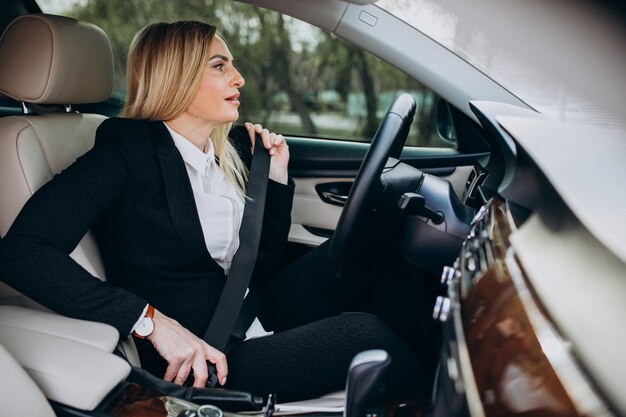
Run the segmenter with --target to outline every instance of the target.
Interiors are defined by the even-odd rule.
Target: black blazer
[[[107,119],[98,129],[94,148],[44,186],[29,200],[0,244],[0,279],[16,289],[55,311],[68,316],[108,323],[117,328],[123,338],[127,335],[148,302],[167,315],[174,318],[198,336],[202,336],[207,327],[225,282],[224,272],[207,251],[191,187],[183,160],[163,123],[117,118]],[[284,186],[270,180],[259,254],[251,287],[260,286],[276,269],[287,242],[294,185]],[[68,256],[89,229],[93,229],[104,261],[108,282],[103,282],[92,276]],[[231,131],[232,141],[247,164],[250,160],[250,141],[244,129]]]

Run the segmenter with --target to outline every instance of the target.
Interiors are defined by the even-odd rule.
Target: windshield
[[[624,126],[626,119],[624,112],[626,76],[626,54],[624,26],[603,13],[577,1],[546,0],[541,2],[510,0],[493,1],[485,0],[464,1],[440,0],[380,0],[376,4],[415,28],[463,59],[497,82],[531,107],[545,115],[562,120],[609,126]]]

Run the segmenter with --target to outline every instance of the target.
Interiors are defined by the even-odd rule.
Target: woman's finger
[[[171,355],[170,359],[166,358],[165,358],[168,362],[168,366],[164,375],[163,379],[166,381],[172,382],[176,376],[177,375],[182,363],[183,362],[176,357]]]
[[[275,145],[276,139],[276,134],[272,132],[272,133],[269,134],[269,138],[270,146],[269,150],[270,155],[274,155],[276,152],[274,148],[275,148],[276,144]]]
[[[261,137],[263,141],[264,147],[269,150],[271,147],[270,137],[270,133],[268,129],[263,129],[261,133]]]
[[[228,373],[228,368],[226,356],[225,354],[209,345],[207,345],[207,350],[206,359],[210,361],[215,364],[217,372],[218,380],[222,386],[225,384]]]
[[[249,122],[245,122],[245,126],[249,133],[253,144],[253,151],[254,149],[254,134],[259,135],[262,140],[264,147],[268,150],[270,155],[275,155],[279,152],[278,148],[282,148],[287,147],[287,145],[283,135],[272,132],[265,128],[260,124],[253,124]]]
[[[254,151],[255,141],[255,135],[256,135],[254,126],[253,124],[249,122],[245,122],[244,125],[246,129],[248,132],[251,142],[251,147],[252,151]]]
[[[205,387],[208,379],[208,369],[207,365],[206,360],[203,355],[196,355],[193,362],[192,366],[194,374],[194,381],[193,386],[198,388]]]
[[[244,125],[246,129],[247,130],[250,137],[253,138],[254,136],[254,126],[253,124],[249,122],[245,122]]]
[[[190,358],[182,363],[180,367],[177,372],[176,376],[173,382],[176,384],[183,385],[187,379],[191,370],[192,358]]]

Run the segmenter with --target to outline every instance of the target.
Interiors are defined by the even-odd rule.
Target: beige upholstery
[[[118,332],[112,327],[106,324],[80,320],[64,317],[54,313],[27,308],[11,306],[0,306],[0,328],[9,327],[13,327],[61,337],[91,346],[105,352],[112,352],[116,345],[118,340]]]
[[[55,415],[48,402],[37,386],[29,376],[4,347],[0,344],[0,380],[0,415],[5,416],[27,416],[52,417]]]
[[[0,39],[0,91],[20,101],[44,104],[68,104],[103,101],[111,95],[113,70],[111,46],[105,33],[95,26],[64,17],[37,14],[21,16],[11,23]],[[35,191],[93,146],[96,129],[105,116],[71,113],[4,117],[0,121],[0,236],[4,236],[23,205]],[[104,271],[93,238],[88,234],[72,254],[73,258],[94,275],[104,279]],[[41,308],[38,304],[0,283],[0,304],[14,304]]]
[[[34,14],[20,17],[14,20],[5,31],[0,41],[0,92],[17,100],[31,103],[68,104],[90,103],[104,101],[110,96],[113,82],[113,61],[110,43],[105,33],[96,26],[66,17]]]
[[[48,399],[82,410],[92,410],[121,382],[130,374],[130,364],[117,356],[85,344],[61,337],[33,330],[4,325],[0,324],[0,342],[15,359],[27,372]]]
[[[19,17],[8,27],[0,40],[0,91],[20,101],[41,104],[66,104],[93,103],[107,99],[111,94],[113,74],[112,52],[107,36],[96,26],[63,17],[38,14]],[[0,118],[0,236],[4,236],[22,207],[34,192],[93,146],[96,128],[105,119],[103,115],[71,113],[45,113],[38,115],[13,116]],[[101,279],[105,279],[103,267],[94,238],[88,233],[81,241],[71,256],[88,271]],[[76,329],[76,334],[72,335],[71,325],[59,322],[52,325],[62,336],[111,351],[114,346],[108,341],[102,345],[97,336],[83,334],[80,325]],[[4,284],[0,283],[0,305],[25,306],[42,310],[43,307]],[[123,348],[131,364],[140,365],[134,344],[129,340]],[[17,319],[16,310],[6,310],[1,313],[23,322],[35,323],[34,316]],[[103,339],[109,340],[110,327],[103,331]],[[6,316],[2,323],[8,324]],[[49,316],[46,323],[51,324]]]
[[[97,126],[104,120],[104,116],[72,113],[73,114],[53,114],[18,116],[11,116],[0,119],[0,235],[4,236],[21,208],[34,192],[51,179],[53,175],[59,172],[92,147]],[[94,275],[104,279],[104,270],[93,238],[88,233],[72,254],[73,258]],[[31,306],[37,306],[34,302],[18,294],[3,284],[0,287],[0,304],[9,304]]]
[[[32,194],[59,172],[92,147],[97,126],[104,120],[104,116],[72,113],[68,114],[54,114],[11,116],[0,119],[0,235],[4,236],[22,207]],[[92,239],[87,235],[73,255],[88,270],[95,275],[104,278],[103,269]]]

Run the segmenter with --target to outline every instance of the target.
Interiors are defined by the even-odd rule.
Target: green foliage
[[[410,144],[422,146],[443,146],[435,131],[434,115],[435,101],[433,93],[415,80],[381,60],[326,33],[287,16],[230,0],[88,0],[76,4],[64,14],[98,25],[109,35],[114,52],[116,81],[114,90],[123,95],[125,87],[125,78],[128,49],[134,36],[142,27],[157,21],[198,20],[216,24],[219,32],[227,42],[235,58],[235,63],[247,82],[242,91],[241,119],[257,122],[284,133],[306,135],[330,135],[359,140],[370,140],[394,95],[402,91],[413,92],[418,102],[418,114],[409,140]]]

